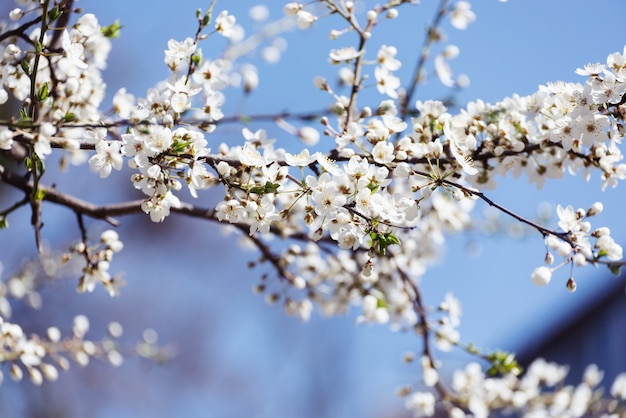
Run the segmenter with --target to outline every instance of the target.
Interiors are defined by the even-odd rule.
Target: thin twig
[[[421,78],[422,72],[430,53],[431,46],[436,39],[434,34],[440,24],[442,19],[445,14],[447,6],[447,0],[441,0],[431,26],[428,28],[427,33],[420,51],[420,55],[414,71],[412,79],[405,96],[401,104],[401,118],[404,120],[407,116],[409,111],[409,107]]]

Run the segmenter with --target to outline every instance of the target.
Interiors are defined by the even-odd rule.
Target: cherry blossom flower
[[[427,417],[435,415],[435,405],[436,401],[435,397],[432,393],[428,392],[414,392],[406,398],[405,404],[407,409],[413,412],[415,417]]]
[[[283,12],[288,16],[295,16],[297,12],[301,10],[302,9],[302,5],[300,3],[296,2],[291,2],[286,4],[283,8]]]
[[[120,151],[121,145],[120,141],[108,141],[102,140],[96,144],[96,154],[89,159],[89,163],[92,170],[98,172],[101,178],[105,178],[109,176],[113,167],[117,170],[121,170],[123,163],[122,155]]]
[[[288,165],[292,166],[303,167],[308,166],[316,160],[319,154],[315,153],[311,155],[308,150],[309,149],[304,148],[299,154],[294,155],[289,153],[285,153],[285,161]]]
[[[229,14],[227,10],[223,10],[216,18],[215,25],[216,31],[228,39],[233,33],[236,20],[235,16]]]
[[[13,142],[13,133],[6,127],[0,127],[0,149],[6,150],[10,150],[12,146]]]
[[[295,15],[296,15],[297,23],[299,29],[306,29],[310,27],[317,19],[313,14],[307,11],[303,10],[298,10]]]
[[[353,47],[346,47],[344,48],[331,50],[329,54],[330,61],[335,64],[338,64],[344,62],[349,62],[359,57],[364,54],[365,50],[358,50]]]
[[[377,88],[379,92],[393,98],[398,98],[398,93],[397,91],[401,84],[399,78],[395,76],[384,67],[376,67],[375,72],[375,76],[377,83]]]
[[[451,20],[451,24],[457,29],[462,30],[466,29],[469,24],[470,23],[476,20],[476,15],[471,9],[470,3],[466,1],[458,1],[454,6],[451,12],[450,16]]]
[[[250,144],[246,144],[240,151],[239,156],[240,161],[246,166],[255,167],[261,167],[267,165],[267,161],[261,154],[254,146]]]
[[[188,59],[195,51],[197,47],[192,38],[188,37],[183,41],[181,42],[171,39],[168,42],[168,48],[165,52],[165,61],[166,65],[172,69],[176,69],[180,64],[184,60]]]
[[[397,49],[393,46],[382,45],[379,50],[377,54],[377,60],[379,65],[387,70],[391,72],[399,70],[401,66],[401,62],[397,59],[395,57],[397,53]]]
[[[34,150],[41,159],[43,159],[48,155],[52,154],[51,141],[54,134],[55,136],[57,129],[50,123],[45,121],[41,126],[35,140]]]
[[[393,144],[385,141],[380,141],[373,147],[372,151],[372,155],[374,159],[377,163],[383,164],[390,163],[394,158],[394,148]]]

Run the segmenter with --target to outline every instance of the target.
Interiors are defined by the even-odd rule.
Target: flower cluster
[[[606,404],[601,396],[602,390],[598,387],[602,380],[604,374],[593,364],[587,367],[584,373],[582,382],[577,385],[568,385],[564,383],[569,368],[537,358],[529,367],[525,374],[520,377],[515,373],[508,373],[503,376],[493,377],[486,374],[478,363],[470,363],[462,370],[455,371],[451,381],[454,392],[454,402],[445,402],[438,407],[435,395],[431,392],[413,392],[407,395],[406,406],[417,417],[434,416],[436,411],[440,409],[446,411],[449,417],[453,418],[470,416],[477,417],[488,417],[495,413],[499,413],[537,417],[572,416],[585,416],[590,411],[604,411],[607,416],[618,416],[626,400],[626,373],[618,375],[612,384],[610,391],[616,402]]]
[[[5,126],[0,127],[0,149],[10,149],[16,135],[24,135],[33,142],[38,157],[42,159],[51,153],[51,143],[58,144],[72,152],[79,150],[80,144],[76,134],[81,128],[60,130],[55,126],[62,122],[79,121],[86,123],[94,123],[101,119],[99,107],[105,94],[105,84],[102,79],[101,72],[106,66],[106,60],[111,47],[110,41],[102,32],[97,19],[93,14],[85,14],[79,18],[72,28],[60,30],[53,34],[43,33],[40,28],[33,29],[28,35],[29,44],[58,53],[38,54],[30,48],[25,48],[18,43],[9,43],[3,46],[0,64],[3,70],[0,76],[0,103],[7,102],[8,92],[21,102],[36,99],[39,103],[36,115],[25,112],[22,116],[23,121],[33,120],[34,115],[43,122],[39,130],[31,132],[16,132]],[[30,97],[32,87],[38,93],[36,98]],[[15,28],[20,23],[14,21]]]
[[[122,329],[120,324],[115,322],[108,326],[109,336],[97,341],[85,339],[85,335],[89,329],[89,321],[83,314],[74,317],[71,336],[63,338],[60,330],[56,327],[47,328],[45,339],[38,336],[27,337],[19,325],[0,319],[0,362],[10,364],[9,373],[11,378],[16,381],[22,380],[25,372],[33,384],[41,385],[44,380],[53,381],[58,380],[59,370],[66,371],[71,367],[67,355],[78,365],[82,367],[87,365],[92,358],[100,358],[104,359],[114,366],[122,365],[123,358],[119,350],[120,346],[116,339],[122,335]],[[0,383],[4,375],[0,372]]]
[[[100,240],[98,244],[90,247],[85,239],[73,246],[70,251],[62,256],[63,263],[67,263],[75,257],[80,257],[85,261],[79,281],[77,290],[80,292],[92,292],[97,284],[102,284],[112,297],[119,295],[119,289],[125,283],[120,277],[112,277],[109,271],[110,265],[114,254],[122,250],[124,246],[116,231],[112,230],[106,230],[100,236]]]
[[[546,254],[546,262],[549,266],[555,261],[552,251],[556,252],[559,256],[564,257],[564,262],[555,267],[542,266],[535,269],[531,277],[533,282],[542,287],[550,282],[553,271],[571,262],[577,266],[584,266],[591,262],[594,263],[603,262],[605,257],[609,262],[616,262],[622,259],[623,255],[622,247],[611,237],[609,228],[603,227],[592,230],[591,223],[585,219],[600,214],[604,208],[601,202],[596,202],[586,211],[581,208],[575,211],[571,205],[564,208],[560,204],[557,208],[558,224],[563,233],[548,235],[545,240],[546,245],[549,249]],[[568,290],[574,291],[577,285],[571,276],[567,282]],[[595,239],[593,246],[590,239]]]

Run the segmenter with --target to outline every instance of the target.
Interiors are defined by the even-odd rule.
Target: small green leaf
[[[276,193],[277,189],[281,186],[278,184],[267,181],[264,185],[256,185],[250,188],[248,192],[260,195],[261,195],[269,193]]]
[[[118,38],[120,35],[120,31],[124,27],[120,25],[119,20],[115,20],[115,22],[108,26],[104,27],[101,28],[101,31],[104,36],[108,38],[113,39]]]
[[[620,276],[621,272],[621,267],[623,267],[619,264],[610,264],[607,266],[612,273],[617,276]]]
[[[191,141],[175,140],[171,145],[169,150],[171,154],[178,155],[187,151],[187,150],[190,144],[191,146]]]
[[[264,189],[265,193],[276,193],[276,192],[280,186],[280,184],[274,183],[267,181],[264,186]]]
[[[70,112],[67,112],[63,118],[63,120],[66,122],[71,122],[75,120],[76,119],[76,115],[74,113]]]
[[[43,174],[45,171],[45,165],[44,161],[35,154],[35,160],[37,168],[37,171],[41,174]]]
[[[40,88],[37,95],[39,101],[42,102],[46,100],[49,96],[49,86],[48,82],[45,82]]]
[[[58,5],[55,5],[48,13],[48,17],[50,21],[50,22],[54,22],[56,20],[62,15],[62,10],[61,12]]]
[[[390,232],[386,233],[378,233],[372,231],[369,235],[372,240],[373,246],[377,248],[380,254],[385,255],[388,246],[395,244],[400,244],[399,240],[394,234]]]
[[[379,184],[372,182],[370,182],[367,186],[368,189],[373,193],[375,193],[379,188]]]
[[[25,74],[30,75],[30,67],[29,62],[25,59],[27,58],[23,58],[20,62],[20,66],[24,72]]]
[[[32,159],[29,157],[25,157],[24,159],[24,163],[25,167],[28,172],[32,171]]]
[[[19,110],[20,117],[18,122],[21,124],[29,124],[31,121],[32,123],[32,118],[28,115],[27,110],[24,108],[23,108]]]
[[[1,218],[0,216],[0,229],[4,229],[8,228],[9,224],[7,219],[6,216],[2,216]]]
[[[486,359],[491,363],[491,367],[487,370],[487,374],[490,376],[502,375],[511,373],[515,375],[521,374],[522,368],[517,361],[513,353],[498,350],[487,355]]]
[[[46,190],[42,188],[39,188],[36,193],[35,198],[37,201],[41,201],[44,199],[46,192]]]
[[[389,245],[394,244],[400,244],[400,240],[392,233],[388,233],[386,236],[387,242],[388,240]]]

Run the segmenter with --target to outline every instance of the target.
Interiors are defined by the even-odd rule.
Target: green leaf
[[[208,13],[203,17],[202,23],[202,27],[204,27],[208,25],[210,23],[211,19],[211,15],[212,14]]]
[[[388,233],[386,236],[386,238],[388,241],[389,245],[394,244],[400,244],[400,240],[392,233]]]
[[[46,192],[46,190],[42,188],[38,188],[36,193],[35,198],[37,201],[41,201],[44,199]]]
[[[39,101],[42,102],[46,100],[49,96],[49,86],[48,82],[45,82],[40,88],[37,95]]]
[[[264,185],[256,185],[250,188],[248,192],[260,195],[271,193],[276,193],[277,189],[281,186],[278,184],[267,181]]]
[[[191,141],[175,140],[171,145],[169,150],[171,154],[178,155],[187,151],[188,148],[190,144],[191,146]]]
[[[28,115],[27,111],[25,108],[21,108],[19,112],[20,116],[18,122],[21,124],[29,124],[32,122],[32,118]]]
[[[517,361],[514,354],[504,351],[498,350],[487,355],[486,359],[491,363],[491,367],[486,371],[489,376],[503,375],[511,373],[517,376],[522,373],[522,368]]]
[[[4,229],[8,228],[9,224],[7,219],[6,216],[2,216],[1,218],[0,216],[0,229]]]
[[[48,13],[48,17],[50,22],[53,22],[59,18],[63,13],[59,8],[58,4],[57,6],[56,4]]]
[[[44,161],[35,154],[35,162],[37,167],[37,171],[41,174],[43,174],[45,171],[45,165]]]
[[[385,255],[388,246],[395,244],[400,244],[400,240],[391,232],[385,233],[378,233],[373,231],[369,234],[373,244],[377,249],[380,254]]]
[[[74,113],[70,112],[67,112],[63,118],[64,122],[71,122],[75,120],[76,119],[76,115]]]
[[[117,38],[120,36],[120,32],[123,27],[124,26],[120,25],[119,20],[115,20],[115,22],[108,26],[104,27],[101,28],[101,31],[104,36],[108,38],[113,39]]]
[[[610,264],[607,266],[612,273],[617,276],[620,276],[622,266],[619,264]]]
[[[25,59],[27,58],[23,58],[20,62],[20,66],[24,72],[25,74],[30,75],[30,67],[29,62]]]
[[[264,189],[265,193],[276,193],[276,192],[280,186],[280,184],[274,183],[267,181],[264,186]]]

